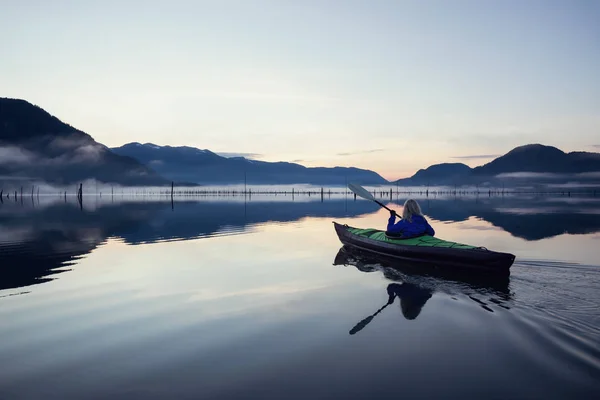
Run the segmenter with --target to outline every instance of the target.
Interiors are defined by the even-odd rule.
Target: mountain
[[[600,153],[576,152],[566,153],[555,147],[538,144],[530,144],[528,145],[520,146],[484,165],[473,169],[473,174],[479,176],[493,176],[501,174],[521,172],[552,173],[570,174],[600,171]]]
[[[555,147],[538,144],[528,144],[514,149],[490,162],[472,169],[465,164],[455,163],[436,164],[420,170],[413,177],[397,180],[399,185],[434,185],[499,184],[526,184],[570,182],[590,183],[600,181],[600,153],[586,152],[574,152],[566,153]]]
[[[438,185],[449,185],[461,181],[466,177],[470,175],[472,171],[470,167],[462,163],[443,163],[433,165],[425,169],[420,169],[412,177],[398,180],[397,183],[401,185],[425,185],[429,184]]]
[[[347,181],[353,181],[363,184],[384,184],[388,183],[385,179],[373,171],[355,168],[338,167],[330,168],[317,167],[309,168],[298,164],[285,162],[269,162],[250,160],[243,157],[236,157],[228,158],[220,156],[208,150],[203,150],[191,147],[182,147],[160,146],[151,143],[141,144],[136,142],[110,149],[116,154],[131,157],[152,168],[167,179],[190,182],[201,184],[240,183],[245,181],[250,184],[297,184],[304,183],[318,185],[343,184]]]
[[[55,184],[71,184],[89,179],[125,185],[153,185],[166,184],[167,182],[152,170],[132,158],[115,154],[105,146],[97,142],[89,135],[61,121],[39,107],[21,99],[0,98],[0,183],[4,186],[26,181],[42,181]]]

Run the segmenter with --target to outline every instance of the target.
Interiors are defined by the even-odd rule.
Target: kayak
[[[492,251],[485,248],[445,240],[427,235],[406,239],[401,239],[387,236],[385,231],[370,228],[366,229],[357,228],[333,222],[337,234],[341,242],[346,246],[373,254],[411,262],[422,263],[445,269],[458,269],[489,273],[508,274],[511,266],[516,258],[514,254]]]

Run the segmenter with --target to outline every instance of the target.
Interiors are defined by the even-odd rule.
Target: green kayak
[[[359,250],[407,261],[427,263],[446,268],[466,269],[496,273],[508,273],[516,257],[512,254],[492,251],[485,248],[449,241],[427,235],[408,239],[402,239],[390,237],[383,231],[375,229],[362,229],[344,225],[334,222],[335,230],[341,242],[345,245]]]

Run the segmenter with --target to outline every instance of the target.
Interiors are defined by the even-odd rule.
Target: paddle
[[[392,210],[377,200],[373,195],[360,185],[352,183],[349,183],[348,186],[350,190],[360,197],[364,198],[365,199],[370,200],[375,202],[382,207],[395,214],[398,215],[394,210]]]

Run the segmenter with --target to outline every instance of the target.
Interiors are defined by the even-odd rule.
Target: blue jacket
[[[419,215],[412,215],[412,222],[402,219],[397,223],[395,223],[395,216],[393,215],[388,219],[387,232],[394,234],[402,234],[402,237],[409,238],[419,236],[425,234],[432,236],[434,236],[435,232],[424,217]]]

